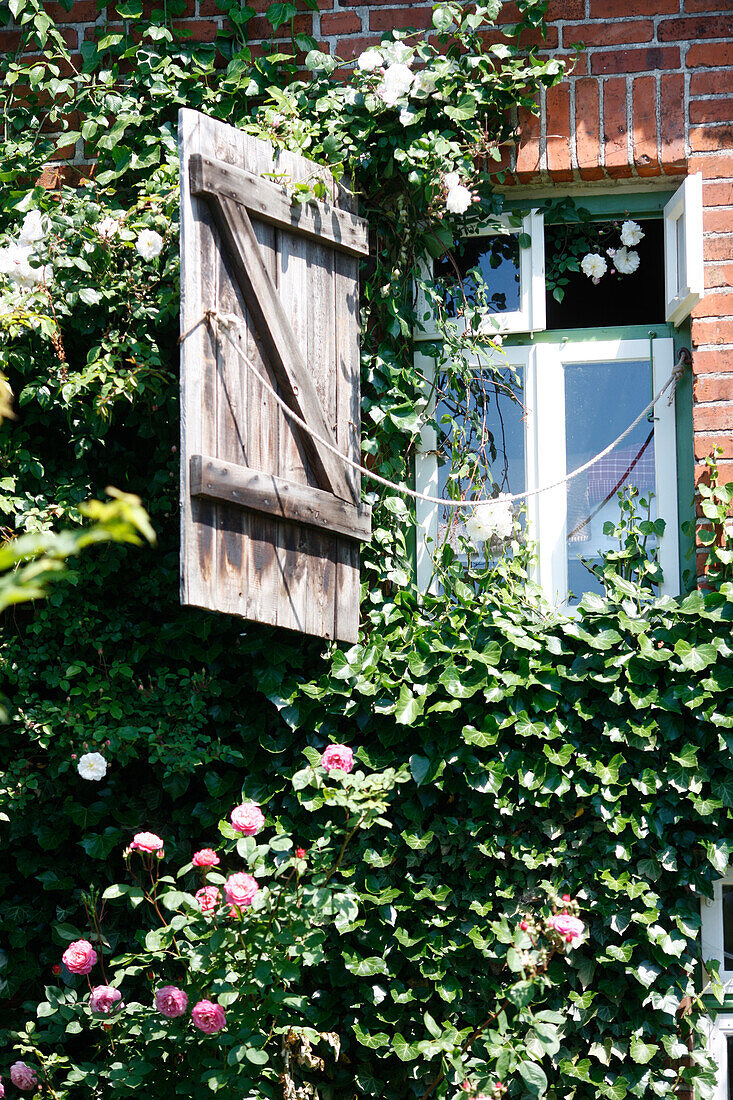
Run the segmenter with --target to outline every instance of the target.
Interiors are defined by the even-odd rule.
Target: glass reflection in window
[[[435,276],[443,290],[448,316],[456,316],[464,304],[464,294],[469,303],[476,304],[480,299],[478,288],[481,281],[485,284],[488,310],[493,313],[517,312],[521,306],[520,265],[520,246],[517,232],[504,235],[486,235],[465,238],[456,245],[455,251],[441,258],[435,265]],[[476,276],[475,271],[480,272],[480,281]]]
[[[581,557],[594,564],[600,564],[600,553],[617,547],[617,542],[602,532],[605,522],[618,523],[619,511],[616,493],[625,486],[635,486],[644,500],[655,491],[654,422],[645,418],[618,447],[567,484],[567,543],[568,587],[573,596],[569,602],[576,605],[583,593],[589,591],[603,593],[601,582],[582,564]],[[650,361],[609,361],[565,364],[566,468],[568,473],[582,465],[617,438],[650,401],[652,380]],[[656,519],[655,503],[652,499],[650,519]]]

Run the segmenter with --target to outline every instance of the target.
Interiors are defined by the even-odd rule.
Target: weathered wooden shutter
[[[232,345],[237,342],[253,365],[313,432],[358,462],[360,455],[360,411],[358,317],[358,261],[368,251],[366,223],[354,215],[354,198],[336,184],[328,170],[194,111],[179,112],[181,164],[181,418],[181,602],[329,638],[356,641],[359,615],[359,543],[370,535],[370,509],[360,503],[360,475],[291,421]],[[287,195],[287,183],[312,182],[315,176],[326,184],[330,201],[294,206]],[[207,311],[243,318],[229,338]]]

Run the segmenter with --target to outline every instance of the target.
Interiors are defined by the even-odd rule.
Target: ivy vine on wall
[[[125,880],[124,848],[141,829],[166,837],[166,857],[184,868],[238,801],[261,803],[274,830],[309,851],[320,842],[316,817],[303,814],[302,754],[312,770],[329,742],[351,746],[366,773],[397,767],[407,780],[387,793],[388,832],[357,834],[341,866],[356,908],[302,974],[288,1010],[293,1027],[337,1035],[344,1053],[319,1084],[323,1097],[451,1097],[505,1083],[511,1097],[669,1096],[685,1083],[710,1096],[713,1076],[704,1052],[679,1061],[701,1020],[699,903],[728,865],[733,779],[728,695],[733,679],[727,487],[711,487],[705,511],[717,557],[716,591],[660,601],[631,571],[608,573],[606,596],[588,596],[572,621],[542,607],[527,578],[527,557],[474,556],[468,566],[448,543],[439,551],[440,596],[416,592],[409,551],[415,516],[399,495],[374,495],[374,538],[363,554],[363,637],[347,651],[177,605],[177,109],[195,107],[307,155],[352,180],[375,243],[363,276],[363,448],[382,475],[405,481],[427,412],[412,356],[415,259],[450,249],[454,236],[501,211],[491,175],[513,130],[511,110],[561,78],[561,66],[517,45],[522,27],[542,27],[543,2],[518,0],[518,26],[498,46],[486,32],[501,4],[438,6],[432,38],[397,32],[348,72],[298,36],[257,56],[245,40],[249,8],[227,4],[232,29],[215,44],[187,43],[172,26],[176,5],[146,17],[136,0],[117,5],[122,27],[99,27],[77,71],[50,16],[36,0],[11,0],[8,9],[34,52],[2,59],[6,104],[0,153],[3,277],[0,304],[0,365],[13,390],[17,421],[3,426],[0,508],[7,531],[32,532],[80,522],[79,504],[110,482],[141,496],[158,533],[158,549],[97,548],[60,582],[43,605],[18,608],[3,624],[2,672],[10,719],[2,728],[2,1050],[0,1068],[41,1051],[56,1097],[96,1095],[88,1036],[57,1008],[70,1005],[84,979],[52,971],[67,946],[92,934],[81,896]],[[507,930],[564,892],[580,902],[589,940],[548,964],[547,980],[519,1030],[504,1012],[482,1027],[506,982]],[[233,1056],[223,1076],[189,1083],[192,1098],[237,1085],[242,1095],[283,1096],[279,1074],[292,1066],[298,1040],[266,1065]],[[34,184],[57,148],[81,141],[88,166],[49,192]],[[465,347],[448,331],[448,357],[435,347],[448,395],[466,393]],[[106,951],[129,951],[138,925],[115,905],[105,918]],[[151,1062],[142,1056],[104,1088],[150,1092]],[[108,764],[98,780],[80,775],[79,758],[97,752]],[[94,1030],[94,1059],[112,1059],[110,1032]],[[267,13],[274,28],[295,18],[294,5],[274,4]],[[492,347],[488,378],[503,379],[496,342]]]

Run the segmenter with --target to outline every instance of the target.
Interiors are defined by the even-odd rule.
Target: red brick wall
[[[545,51],[552,55],[573,59],[573,45],[582,41],[587,48],[576,57],[569,79],[542,97],[540,120],[526,112],[520,119],[521,144],[506,157],[514,180],[520,184],[574,183],[670,177],[669,184],[688,172],[702,172],[704,179],[704,243],[707,295],[692,314],[696,475],[702,475],[701,461],[717,442],[724,448],[723,477],[733,480],[733,0],[550,0]],[[299,14],[297,30],[309,32],[346,60],[355,56],[386,31],[396,27],[429,28],[432,4],[422,1],[410,4],[387,0],[319,0],[319,11]],[[47,10],[63,25],[69,46],[75,50],[107,17],[97,14],[95,0],[77,0],[69,14],[57,3],[46,4]],[[213,40],[223,20],[214,0],[189,0],[186,14],[177,21],[199,40]],[[17,34],[11,29],[0,32],[0,49],[13,49]],[[266,34],[269,24],[261,17],[249,23],[250,34]],[[507,21],[516,16],[512,3],[506,3],[501,16]],[[257,11],[264,12],[271,0],[251,0]]]

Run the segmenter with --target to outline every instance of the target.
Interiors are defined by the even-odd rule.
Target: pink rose
[[[184,1014],[187,1008],[188,1002],[188,997],[184,991],[172,985],[163,987],[155,993],[155,1007],[160,1013],[169,1018],[177,1018]]]
[[[89,942],[83,939],[71,943],[62,956],[62,961],[71,973],[84,975],[89,973],[97,961],[97,953]]]
[[[206,848],[196,852],[193,856],[192,862],[194,866],[207,868],[220,864],[220,860],[214,849]]]
[[[552,915],[547,922],[547,926],[553,929],[568,942],[581,935],[585,929],[585,923],[576,917],[566,913]]]
[[[256,879],[248,873],[241,872],[231,875],[225,882],[224,889],[227,902],[241,908],[249,906],[260,888]]]
[[[340,770],[346,773],[350,773],[353,768],[353,750],[345,745],[332,744],[327,747],[322,756],[321,760],[321,764],[324,769],[329,772],[332,770]]]
[[[94,988],[91,993],[89,1003],[90,1009],[94,1012],[98,1012],[108,1014],[112,1012],[117,1002],[121,1001],[121,994],[119,990],[110,986],[102,985]]]
[[[164,842],[160,837],[153,833],[147,832],[142,832],[134,835],[133,840],[130,846],[131,849],[146,853],[153,853],[162,850],[164,846]]]
[[[196,892],[195,897],[198,901],[203,913],[208,913],[216,910],[221,898],[220,890],[213,886],[206,886]]]
[[[248,836],[254,835],[259,832],[265,822],[265,818],[259,806],[254,803],[245,803],[238,806],[231,812],[230,819],[234,828],[239,831]]]
[[[224,1029],[226,1022],[225,1010],[218,1004],[205,999],[197,1003],[192,1010],[192,1019],[195,1027],[207,1034],[212,1034]]]
[[[0,1100],[5,1096],[5,1091],[4,1086],[0,1080]]]
[[[11,1066],[10,1071],[11,1080],[20,1090],[29,1091],[35,1089],[38,1084],[37,1072],[22,1061],[18,1061]]]

